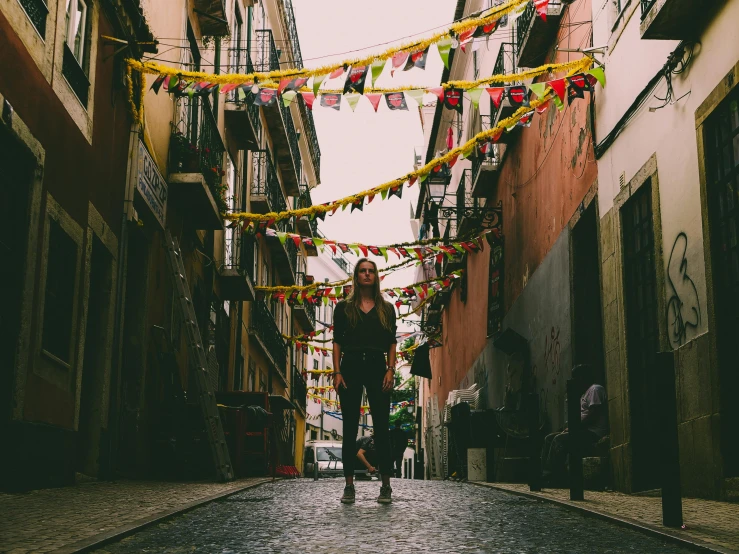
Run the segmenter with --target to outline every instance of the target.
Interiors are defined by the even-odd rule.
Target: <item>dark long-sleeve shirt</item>
[[[341,346],[342,352],[373,351],[388,352],[392,343],[397,343],[396,334],[397,325],[394,310],[391,305],[386,303],[380,306],[376,306],[366,314],[360,308],[358,322],[352,327],[347,318],[345,300],[337,304],[334,314],[334,322],[333,341]],[[381,325],[377,310],[386,309],[391,322],[390,329],[386,329]]]

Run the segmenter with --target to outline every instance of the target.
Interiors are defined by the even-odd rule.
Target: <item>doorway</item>
[[[597,228],[596,202],[594,200],[581,214],[571,233],[572,259],[573,335],[573,365],[588,364],[593,368],[596,383],[606,386],[605,377],[600,277],[599,273],[600,267]]]
[[[99,475],[102,431],[106,420],[107,393],[110,365],[110,345],[111,341],[110,312],[113,307],[112,285],[113,271],[112,256],[100,240],[93,233],[89,285],[87,321],[85,335],[85,343],[77,445],[77,471],[86,475],[95,476]]]
[[[659,403],[654,401],[660,394],[657,372],[657,354],[660,350],[656,282],[656,270],[651,178],[635,192],[624,206],[621,213],[622,217],[624,261],[624,289],[626,317],[628,380],[632,458],[632,491],[655,489],[661,485],[658,471],[658,443],[654,438],[660,436],[658,425],[661,415],[658,411]]]

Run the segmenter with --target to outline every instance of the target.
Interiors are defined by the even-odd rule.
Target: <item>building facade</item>
[[[7,463],[24,475],[15,485],[24,488],[74,482],[76,471],[93,477],[173,475],[187,477],[203,452],[183,454],[171,445],[199,426],[192,337],[187,336],[188,317],[181,313],[175,275],[166,262],[169,235],[179,243],[189,297],[207,360],[209,385],[217,393],[241,391],[265,393],[275,417],[277,464],[301,467],[305,425],[304,354],[295,351],[285,337],[307,333],[316,327],[313,307],[282,305],[254,287],[305,283],[307,257],[317,253],[223,224],[223,211],[265,212],[310,205],[310,189],[320,183],[320,150],[311,113],[300,100],[290,106],[256,107],[232,94],[180,95],[151,91],[152,75],[144,84],[143,115],[139,118],[139,75],[127,78],[125,58],[155,59],[165,65],[215,73],[265,71],[303,66],[291,2],[172,0],[157,2],[80,1],[64,3],[27,0],[5,3],[0,10],[2,73],[4,167],[9,186],[3,186],[7,253],[20,269],[2,274],[13,303],[10,318],[3,318],[3,427],[17,456]],[[312,235],[316,226],[304,220],[277,224],[280,230]]]

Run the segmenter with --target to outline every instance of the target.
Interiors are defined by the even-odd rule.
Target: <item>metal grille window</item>
[[[659,347],[659,329],[657,319],[658,310],[656,286],[656,273],[651,186],[650,182],[642,185],[625,205],[622,211],[627,342],[627,347],[635,490],[642,490],[647,487],[657,486],[653,460],[657,454],[654,450],[654,437],[659,434],[655,426],[660,414],[654,412],[658,404],[653,401],[659,394],[655,373],[656,357]]]

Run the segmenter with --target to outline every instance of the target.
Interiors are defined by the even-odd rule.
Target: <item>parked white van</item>
[[[306,443],[304,459],[304,476],[309,478],[314,476],[314,464],[317,463],[319,476],[324,477],[339,477],[343,476],[343,468],[342,443],[337,441],[315,440],[311,440]],[[368,472],[357,459],[355,466],[355,474],[365,474]]]

